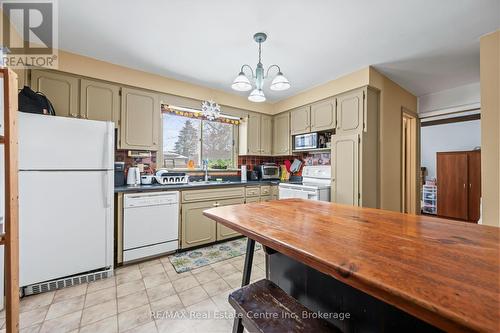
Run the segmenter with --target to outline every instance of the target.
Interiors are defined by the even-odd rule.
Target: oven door
[[[299,150],[314,149],[318,147],[318,137],[317,133],[308,133],[310,134],[296,135],[294,138],[294,148],[295,150]]]

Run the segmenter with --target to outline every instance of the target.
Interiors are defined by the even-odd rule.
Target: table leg
[[[254,252],[255,244],[255,240],[248,238],[247,243],[247,247],[244,266],[242,281],[242,288],[250,283],[250,281]],[[243,327],[241,318],[235,318],[233,325],[233,333],[243,333]]]

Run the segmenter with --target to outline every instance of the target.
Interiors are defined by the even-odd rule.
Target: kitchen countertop
[[[199,183],[195,182],[191,182],[187,184],[167,185],[162,185],[158,184],[150,185],[128,186],[121,186],[115,187],[114,191],[115,193],[126,192],[150,192],[155,191],[178,190],[185,190],[205,188],[218,187],[244,186],[261,185],[277,185],[281,182],[278,180],[262,180],[258,181],[249,181],[245,182],[237,181],[228,181],[205,183],[201,182]],[[292,183],[301,183],[299,182],[289,182]]]
[[[498,228],[426,216],[405,214],[396,212],[299,199],[286,199],[266,202],[226,206],[204,210],[204,215],[254,240],[337,280],[392,305],[445,331],[467,331],[498,332],[500,325],[500,292],[499,283],[500,257],[500,235]]]

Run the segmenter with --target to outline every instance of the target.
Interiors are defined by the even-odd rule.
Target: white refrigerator
[[[82,281],[79,276],[92,276],[93,272],[112,270],[113,262],[113,248],[114,126],[112,122],[107,122],[30,114],[19,112],[19,216],[20,250],[20,286],[39,285],[42,291],[54,289],[65,281]],[[74,278],[55,282],[69,276]]]

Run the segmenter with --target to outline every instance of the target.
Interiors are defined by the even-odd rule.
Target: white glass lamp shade
[[[249,80],[246,75],[242,72],[240,72],[236,78],[234,80],[231,87],[235,90],[238,91],[246,91],[251,90],[252,86]]]
[[[276,91],[280,91],[288,89],[291,86],[287,78],[280,72],[275,76],[270,86],[270,89]]]
[[[263,102],[267,99],[266,98],[262,90],[260,89],[254,89],[250,94],[247,99],[253,102]]]

